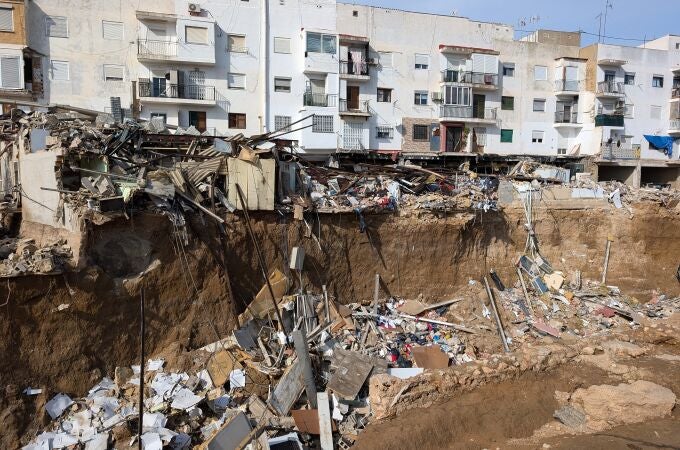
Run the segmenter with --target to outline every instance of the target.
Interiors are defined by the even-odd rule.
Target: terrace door
[[[446,152],[453,152],[462,151],[459,148],[462,140],[463,132],[463,127],[446,126]]]
[[[347,100],[348,110],[359,110],[359,86],[347,86]]]
[[[473,96],[473,117],[482,119],[484,118],[485,102],[485,95],[475,94]]]
[[[189,124],[194,126],[196,129],[202,133],[206,131],[207,127],[207,120],[205,111],[189,111]]]

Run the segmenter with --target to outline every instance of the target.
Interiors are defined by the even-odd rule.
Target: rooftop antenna
[[[604,22],[602,30],[603,38],[603,43],[606,36],[606,32],[607,20],[608,10],[611,9],[613,10],[613,0],[605,0],[605,1]]]

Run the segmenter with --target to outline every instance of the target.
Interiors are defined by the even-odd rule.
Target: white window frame
[[[49,16],[49,15],[45,17],[45,33],[47,37],[64,38],[69,38],[70,34],[70,29],[69,24],[68,17],[64,16]],[[50,34],[50,20],[54,21],[56,19],[63,19],[65,23],[65,28],[66,30],[65,35],[54,35]]]
[[[291,47],[291,39],[284,37],[274,37],[274,53],[283,54],[292,54]],[[280,48],[283,44],[284,48]]]
[[[115,41],[120,40],[124,40],[125,36],[125,28],[123,22],[114,21],[102,20],[102,38],[105,40],[113,40]],[[120,39],[115,39],[107,38],[105,32],[106,25],[119,26],[121,31],[121,35]]]
[[[662,115],[662,106],[656,105],[650,105],[650,119],[655,120],[660,120]]]
[[[419,106],[427,106],[429,103],[429,92],[427,91],[418,90],[414,91],[414,105]],[[421,96],[421,101],[420,99],[417,103],[415,98],[418,98],[418,96]],[[423,95],[425,99],[425,103],[421,103],[422,99],[422,97]]]
[[[5,32],[14,32],[14,20],[13,7],[10,5],[0,5],[0,11],[9,11],[10,17],[10,28],[8,29],[0,29],[0,31]]]
[[[292,87],[292,78],[288,77],[274,77],[274,92],[281,93],[291,93]],[[277,87],[277,81],[279,80],[288,81],[288,90],[278,90]]]
[[[70,65],[69,61],[61,60],[52,60],[51,58],[49,67],[50,75],[49,73],[50,80],[57,81],[70,81]],[[53,76],[54,73],[53,68],[54,63],[61,63],[65,64],[66,71],[66,75],[67,75],[65,79],[55,79]]]
[[[312,132],[317,133],[334,133],[334,117],[331,115],[315,115],[313,118]]]
[[[379,62],[382,68],[385,69],[390,69],[394,67],[394,53],[392,52],[378,52]]]
[[[547,81],[548,79],[548,68],[547,66],[539,65],[535,65],[534,68],[534,81]],[[544,72],[544,76],[542,77],[538,76]]]
[[[290,130],[290,128],[292,121],[292,116],[275,115],[274,119],[274,130],[279,131],[285,130],[286,131]]]
[[[184,39],[186,44],[197,45],[209,45],[209,31],[208,27],[197,26],[191,25],[186,25],[184,28]],[[188,36],[189,35],[188,30],[191,29],[198,29],[205,30],[205,42],[199,42],[189,41]]]
[[[416,53],[414,56],[414,69],[417,70],[429,70],[430,64],[430,55],[428,54],[422,54]],[[419,59],[420,57],[420,61],[419,63]]]
[[[532,108],[533,112],[538,112],[542,113],[546,112],[547,108],[547,100],[543,98],[534,98],[532,104]],[[542,109],[536,109],[537,103],[542,105]]]
[[[308,53],[327,54],[331,54],[333,55],[337,53],[338,46],[337,35],[328,34],[317,32],[307,32],[305,38],[305,51]],[[319,47],[318,51],[309,49],[309,37],[313,35],[319,36]],[[333,41],[333,51],[327,51],[326,46],[326,42]]]
[[[446,85],[444,92],[444,105],[465,106],[471,106],[473,96],[471,87],[459,86],[450,86]]]
[[[532,143],[542,144],[545,140],[545,131],[539,130],[535,130],[533,131],[532,132]]]
[[[103,75],[104,81],[111,82],[116,82],[125,81],[125,66],[121,65],[113,64],[104,64],[103,67]],[[120,69],[122,75],[121,79],[110,79],[112,80],[107,79],[107,68],[111,69],[112,68]]]
[[[0,87],[7,89],[20,89],[24,87],[23,70],[23,58],[19,55],[0,55]],[[16,60],[17,80],[17,86],[12,86],[7,84],[8,80],[5,80],[3,74],[5,70],[4,64],[8,60]]]
[[[394,136],[394,127],[393,127],[389,125],[378,125],[380,126],[376,126],[376,139],[392,139]]]
[[[241,73],[228,73],[227,75],[228,87],[229,89],[240,90],[245,90],[246,88],[246,75]],[[240,78],[235,78],[233,77],[240,77],[243,81],[242,86],[240,86],[235,83],[233,83],[232,79],[238,79]]]
[[[652,87],[655,88],[663,88],[665,83],[665,77],[662,75],[658,74],[654,74],[652,78]],[[661,81],[660,85],[656,85],[655,83],[657,79],[660,79]]]
[[[503,63],[502,68],[502,76],[510,78],[514,78],[516,69],[515,67],[515,63]],[[505,72],[505,68],[512,69],[512,74],[510,75],[506,75]]]
[[[231,33],[227,35],[227,51],[231,53],[248,53],[248,48],[246,44],[246,34],[231,34]],[[244,44],[240,47],[231,45],[231,37],[242,38]]]

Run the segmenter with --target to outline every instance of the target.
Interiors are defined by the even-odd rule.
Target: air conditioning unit
[[[188,5],[188,9],[190,13],[200,13],[202,10],[200,4],[196,3],[189,3]]]
[[[440,92],[431,92],[431,97],[432,101],[438,103],[443,101],[443,94]]]

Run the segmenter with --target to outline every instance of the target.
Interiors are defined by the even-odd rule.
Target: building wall
[[[413,125],[421,125],[428,126],[428,134],[431,138],[431,128],[433,124],[438,124],[437,120],[411,117],[403,117],[401,127],[401,132],[403,139],[401,150],[405,152],[427,153],[433,151],[439,151],[440,146],[436,146],[433,148],[430,140],[426,141],[414,140],[413,135]]]
[[[2,3],[12,6],[13,12],[13,31],[0,31],[0,47],[3,47],[7,45],[14,45],[22,48],[27,46],[27,39],[25,15],[26,11],[26,0],[7,0]]]

